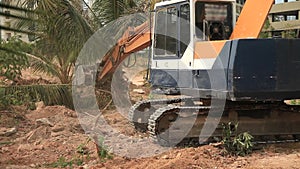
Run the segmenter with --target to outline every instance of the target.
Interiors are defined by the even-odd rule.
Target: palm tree
[[[10,17],[15,17],[21,20],[19,23],[17,28],[13,28],[13,31],[24,33],[29,33],[34,36],[35,40],[33,51],[25,54],[30,57],[32,64],[36,71],[45,72],[59,78],[64,85],[33,85],[6,87],[6,92],[11,93],[17,90],[29,93],[34,98],[37,100],[42,100],[47,104],[63,104],[72,108],[72,104],[69,84],[71,80],[73,67],[78,53],[85,42],[92,34],[93,30],[82,15],[81,6],[83,0],[23,0],[26,1],[19,6],[11,6],[6,4],[0,3],[0,7],[4,7],[16,10],[26,14],[22,16],[14,16],[10,14]],[[102,26],[115,19],[126,14],[148,10],[150,5],[147,0],[142,1],[132,0],[96,0],[93,6],[94,13],[97,17],[98,23]],[[0,27],[3,29],[11,30],[11,28]],[[0,15],[5,16],[8,14],[0,13]],[[158,0],[151,0],[152,4]],[[9,50],[8,52],[17,52]]]
[[[84,44],[93,33],[93,31],[91,27],[84,18],[78,8],[78,1],[60,0],[25,0],[21,7],[27,7],[31,4],[36,4],[30,9],[36,13],[30,16],[33,22],[24,20],[18,24],[18,28],[22,29],[32,27],[32,31],[35,35],[35,46],[34,50],[31,54],[33,61],[31,65],[36,71],[47,73],[60,79],[61,83],[68,84],[72,81],[72,69],[75,63],[77,56]]]
[[[28,51],[29,45],[24,43],[17,38],[14,37],[9,40],[5,41],[1,40],[0,45],[0,58],[1,62],[0,67],[0,76],[4,76],[9,79],[13,79],[19,76],[20,76],[22,68],[26,67],[28,65],[28,61],[24,54],[17,51],[24,51],[24,52]],[[10,1],[6,1],[2,0],[0,3],[0,8],[3,9],[3,8],[8,9],[11,11],[14,11],[14,13],[7,13],[2,11],[4,10],[0,10],[0,16],[5,17],[13,18],[15,20],[25,20],[29,22],[30,18],[20,15],[23,13],[31,13],[31,11],[27,9],[18,7],[16,6],[10,5]],[[0,25],[0,30],[13,31],[13,32],[24,33],[31,33],[28,31],[24,30],[16,29],[12,27],[4,25]]]
[[[34,36],[34,43],[32,46],[32,51],[14,51],[10,49],[2,49],[8,52],[14,52],[18,54],[26,55],[31,62],[31,66],[38,72],[44,72],[59,78],[62,84],[60,85],[37,85],[15,86],[5,86],[4,89],[6,94],[10,93],[12,94],[16,91],[21,91],[28,94],[35,100],[42,100],[47,104],[61,104],[66,105],[71,108],[73,107],[71,99],[70,83],[72,79],[72,71],[78,54],[87,39],[93,34],[93,30],[82,15],[82,11],[80,5],[82,0],[22,0],[25,2],[21,3],[16,6],[0,3],[0,7],[4,7],[18,11],[24,15],[20,16],[15,16],[11,14],[8,16],[18,18],[19,21],[15,28],[6,28],[2,26],[2,29],[23,33],[28,33]],[[4,13],[0,13],[0,15],[5,16],[8,14]]]
[[[94,19],[97,24],[98,22],[98,27],[102,27],[110,22],[115,20],[122,16],[129,14],[145,12],[148,12],[150,8],[153,9],[155,3],[163,0],[111,0],[95,0],[95,1],[92,6],[92,10],[94,11],[95,15]]]
[[[125,1],[123,0],[96,0],[93,4],[92,8],[96,15],[94,19],[99,22],[97,23],[101,26],[105,25],[112,21],[117,19],[118,18],[123,14],[124,14],[129,5],[134,6],[136,5],[130,1],[129,3],[125,3]]]

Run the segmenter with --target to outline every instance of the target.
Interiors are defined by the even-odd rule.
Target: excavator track
[[[175,99],[167,99],[142,101],[137,103],[131,108],[130,117],[136,120],[134,117],[139,117],[143,119],[143,131],[148,131],[152,140],[164,146],[188,145],[195,145],[199,144],[199,136],[204,125],[207,119],[208,112],[213,109],[210,105],[204,104],[186,105],[193,101],[198,101],[200,98],[179,98]],[[237,102],[227,101],[224,110],[219,107],[213,107],[214,111],[223,111],[222,118],[221,116],[215,131],[211,136],[204,136],[205,138],[209,138],[204,144],[212,141],[216,138],[222,137],[222,124],[230,122],[238,122],[239,125],[237,133],[249,131],[255,138],[255,142],[260,143],[272,143],[295,142],[300,140],[300,106],[295,106],[287,105],[282,102],[249,102],[245,101],[241,102]],[[135,127],[140,129],[141,121],[131,121]],[[143,111],[147,107],[146,113]],[[176,125],[173,124],[176,120]]]
[[[168,106],[161,108],[156,111],[150,116],[148,126],[148,130],[153,141],[159,143],[160,145],[167,146],[175,146],[179,143],[183,144],[182,143],[190,141],[191,140],[187,139],[181,140],[181,138],[184,138],[190,128],[186,126],[182,126],[179,123],[180,127],[185,127],[179,131],[175,129],[172,134],[170,134],[171,132],[170,128],[169,128],[172,124],[174,122],[181,116],[186,118],[190,117],[192,117],[191,122],[193,122],[193,117],[197,114],[189,114],[191,115],[186,114],[187,112],[196,111],[196,110],[203,113],[207,113],[210,109],[212,107],[206,106],[205,106],[183,107],[173,106]],[[176,133],[174,140],[168,140],[170,139],[170,135],[174,134],[175,133]]]
[[[136,103],[130,108],[128,116],[131,123],[135,128],[136,129],[142,132],[146,132],[148,128],[147,129],[148,124],[148,120],[150,117],[156,110],[165,105],[178,103],[185,102],[191,99],[196,99],[198,98],[185,97],[183,98],[161,99],[150,100],[146,100],[140,101]]]

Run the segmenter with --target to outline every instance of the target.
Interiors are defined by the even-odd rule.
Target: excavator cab
[[[233,30],[236,20],[236,4],[235,0],[192,0],[188,1],[184,0],[158,2],[155,7],[154,24],[152,40],[152,64],[150,76],[150,80],[153,86],[178,88],[183,87],[185,88],[196,87],[191,85],[193,80],[192,78],[184,79],[179,79],[183,77],[191,77],[190,72],[201,69],[205,69],[204,65],[211,67],[212,60],[207,64],[199,64],[199,58],[216,58],[218,50],[215,53],[214,45],[211,43],[221,44],[220,47],[225,43],[223,41],[229,40]],[[208,89],[210,85],[204,85]]]
[[[193,0],[189,2],[182,0],[178,1],[168,1],[156,4],[155,10],[154,33],[153,43],[155,48],[154,55],[177,55],[179,58],[183,55],[189,42],[194,40],[203,40],[208,41],[225,40],[229,39],[236,21],[236,16],[235,0]]]

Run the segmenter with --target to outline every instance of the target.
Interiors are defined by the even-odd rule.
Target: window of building
[[[6,33],[6,37],[8,41],[12,36],[12,34],[10,33]]]
[[[6,27],[10,28],[11,26],[11,22],[6,22],[4,23]]]
[[[2,0],[2,3],[5,4],[10,5],[11,4],[11,0]]]
[[[10,15],[10,11],[6,10],[7,11],[4,11],[6,15]],[[9,16],[5,16],[6,20],[7,19],[11,18]]]
[[[6,22],[4,23],[6,27],[10,28],[11,26],[11,22]]]

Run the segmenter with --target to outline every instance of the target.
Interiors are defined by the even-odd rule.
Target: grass
[[[108,148],[104,143],[104,138],[102,137],[98,137],[97,141],[99,142],[96,144],[97,148],[97,153],[99,158],[103,163],[104,161],[105,163],[106,159],[113,159],[113,156],[108,152]]]
[[[64,168],[68,167],[73,168],[73,165],[75,165],[79,166],[83,164],[83,160],[81,159],[76,158],[76,159],[67,160],[65,157],[61,157],[58,159],[59,160],[55,162],[50,164],[47,164],[46,167],[51,168]]]
[[[291,100],[290,103],[292,105],[300,105],[300,100]]]
[[[90,159],[90,154],[86,147],[87,145],[91,140],[89,137],[86,141],[78,146],[77,147],[75,152],[76,152],[75,156],[71,159],[68,160],[66,157],[60,157],[57,161],[46,165],[45,167],[52,168],[67,168],[65,167],[73,168],[73,166],[79,166],[83,165],[84,161]]]

